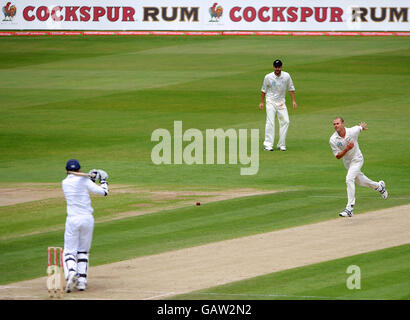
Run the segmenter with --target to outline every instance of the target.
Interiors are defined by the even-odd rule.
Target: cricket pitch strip
[[[64,295],[63,299],[133,300],[168,299],[175,295],[246,279],[270,273],[395,246],[410,243],[410,215],[410,204],[356,215],[352,218],[342,218],[260,234],[162,253],[90,268],[89,277],[89,285],[86,291],[80,292],[75,291]],[[49,299],[46,287],[46,277],[0,286],[0,299],[15,299],[24,300]]]

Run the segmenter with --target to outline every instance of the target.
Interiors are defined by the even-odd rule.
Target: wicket
[[[53,297],[53,292],[55,296],[62,297],[64,290],[63,286],[64,284],[63,256],[63,249],[60,247],[48,247],[48,259],[47,276],[48,274],[47,282],[47,286],[48,292],[50,297]],[[58,258],[59,255],[59,260]]]

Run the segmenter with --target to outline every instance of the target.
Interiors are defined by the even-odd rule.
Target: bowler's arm
[[[351,142],[348,142],[345,149],[336,154],[336,158],[339,159],[340,159],[345,156],[346,153],[351,150],[354,146],[354,142],[353,141],[349,141]]]

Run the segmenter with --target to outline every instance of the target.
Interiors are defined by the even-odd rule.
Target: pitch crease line
[[[210,295],[231,296],[236,296],[251,297],[255,296],[256,297],[275,297],[296,298],[300,298],[305,299],[309,298],[314,299],[326,299],[349,300],[353,299],[358,300],[384,300],[379,298],[377,299],[363,298],[343,297],[338,297],[316,296],[300,296],[296,295],[274,294],[231,294],[225,293],[227,294],[221,293],[196,293],[199,295]]]
[[[163,294],[150,297],[142,299],[145,300],[149,300],[161,297],[168,296],[176,295],[176,293],[174,292],[171,292]]]

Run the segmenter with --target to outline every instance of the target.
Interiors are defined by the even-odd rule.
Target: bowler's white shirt
[[[87,215],[91,215],[94,210],[91,206],[91,200],[88,192],[101,195],[105,195],[105,191],[99,186],[86,177],[77,176],[73,174],[69,174],[62,182],[62,186],[64,194],[66,199],[67,205],[67,215],[70,216]]]
[[[345,154],[343,158],[345,165],[353,160],[363,160],[363,156],[359,147],[358,141],[358,137],[359,133],[363,130],[361,126],[355,126],[351,128],[346,128],[346,133],[344,138],[340,137],[336,130],[330,138],[329,142],[334,155],[336,156],[339,152],[345,149],[348,141],[352,140],[354,143],[354,147]]]
[[[277,107],[281,108],[285,108],[285,100],[286,90],[291,91],[296,91],[292,81],[291,76],[286,72],[282,71],[279,77],[276,76],[274,72],[270,73],[265,76],[261,90],[263,92],[266,94],[266,104],[272,104]]]

